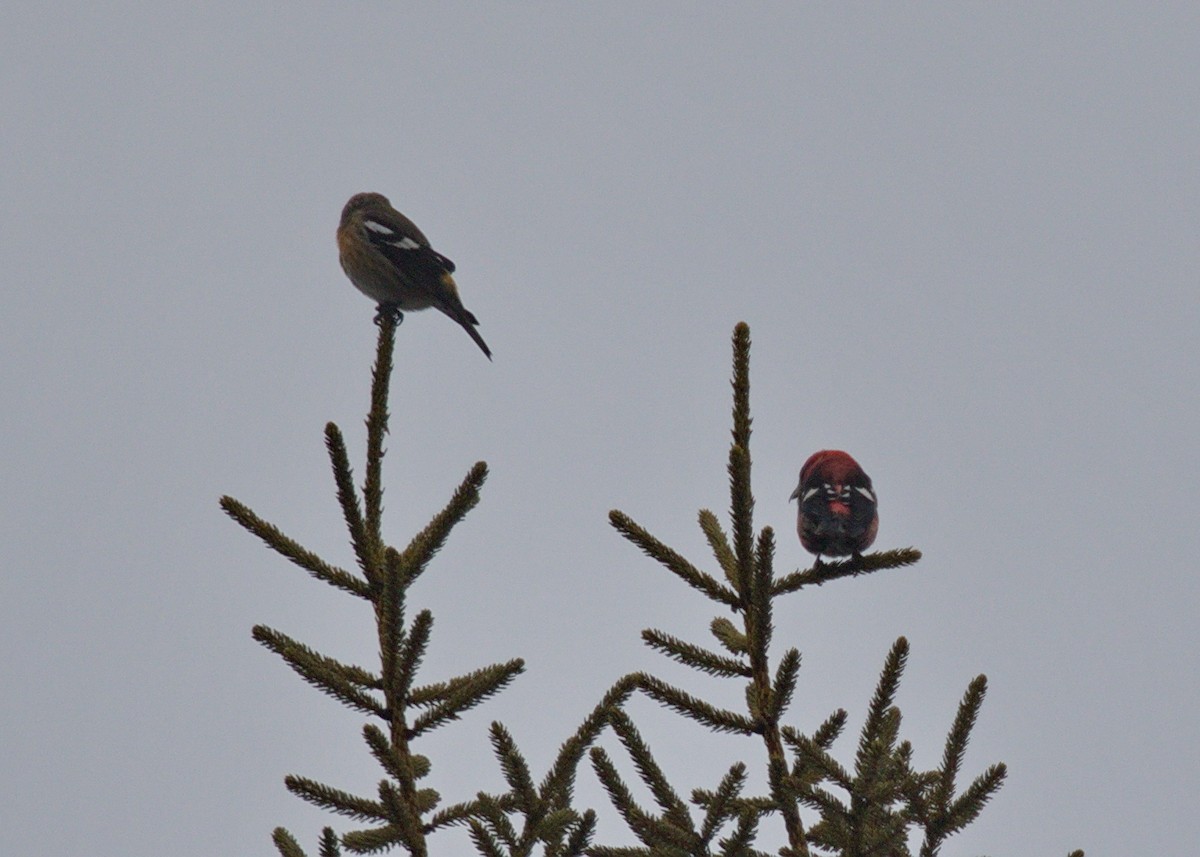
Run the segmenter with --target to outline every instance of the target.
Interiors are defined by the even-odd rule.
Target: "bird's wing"
[[[856,526],[866,529],[877,513],[877,501],[873,489],[869,487],[856,485],[851,488],[849,501],[850,515]]]
[[[405,269],[415,269],[453,273],[456,267],[451,260],[431,248],[428,241],[417,227],[405,218],[401,219],[374,214],[369,214],[363,220],[368,240],[395,264]]]
[[[405,274],[410,287],[425,291],[433,300],[433,305],[461,325],[490,360],[492,356],[490,349],[475,329],[478,322],[474,315],[463,305],[450,275],[456,270],[451,260],[431,248],[427,239],[416,226],[399,212],[385,214],[370,214],[363,220],[369,242]]]

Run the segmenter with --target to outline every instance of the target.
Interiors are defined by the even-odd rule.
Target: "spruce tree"
[[[785,722],[797,687],[802,656],[793,646],[772,662],[773,610],[776,600],[837,579],[910,566],[920,559],[920,551],[909,547],[824,563],[775,577],[773,529],[755,532],[751,483],[748,326],[739,323],[733,335],[733,432],[727,467],[730,488],[729,531],[706,509],[698,517],[720,576],[699,568],[620,511],[610,512],[610,522],[621,535],[720,609],[709,628],[721,652],[652,628],[641,634],[646,645],[682,665],[744,685],[744,710],[727,709],[644,672],[627,674],[603,695],[585,721],[562,743],[550,769],[537,782],[508,728],[493,721],[489,737],[508,790],[496,795],[481,790],[443,808],[440,793],[421,784],[433,762],[415,749],[422,737],[451,723],[508,686],[525,668],[519,657],[454,677],[417,681],[432,636],[433,616],[427,608],[408,618],[408,591],[479,498],[488,466],[476,462],[446,504],[401,550],[385,542],[382,532],[384,439],[388,432],[388,397],[398,316],[381,312],[367,426],[366,478],[356,486],[342,432],[331,422],[324,431],[338,498],[358,567],[358,574],[321,559],[232,497],[221,498],[223,510],[272,549],[317,579],[372,606],[380,660],[373,669],[342,663],[275,629],[256,625],[253,638],[278,655],[307,682],[367,719],[361,735],[382,773],[375,796],[360,796],[303,776],[286,776],[285,787],[305,801],[356,821],[361,827],[340,833],[326,826],[318,838],[320,857],[401,849],[413,857],[436,853],[430,842],[442,830],[461,825],[483,857],[635,857],[748,857],[769,854],[754,846],[767,825],[776,825],[785,841],[779,857],[909,857],[912,830],[922,838],[919,857],[937,857],[945,840],[975,819],[1004,782],[1006,766],[994,763],[960,790],[959,779],[966,747],[987,689],[984,675],[970,682],[952,723],[938,768],[924,772],[913,767],[913,746],[900,738],[901,712],[894,702],[909,651],[902,636],[888,653],[849,768],[831,753],[850,716],[840,708],[809,733]],[[632,694],[642,694],[706,731],[744,736],[754,742],[766,785],[764,794],[746,793],[752,763],[738,761],[710,788],[693,788],[686,801],[656,759],[625,708]],[[574,806],[576,771],[586,755],[618,814],[641,845],[620,847],[597,844],[597,814]],[[615,734],[657,809],[642,807],[609,754],[595,742],[606,729]],[[282,857],[307,855],[291,832],[277,827],[272,838]]]

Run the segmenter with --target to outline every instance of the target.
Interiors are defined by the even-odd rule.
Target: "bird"
[[[337,233],[340,263],[347,276],[357,289],[377,302],[380,314],[396,311],[402,321],[403,312],[434,307],[462,326],[487,357],[492,360],[492,352],[475,328],[479,322],[463,305],[452,275],[456,267],[451,260],[431,248],[427,238],[413,222],[394,208],[383,194],[372,192],[354,194],[344,205]]]
[[[875,541],[879,523],[876,495],[870,478],[853,457],[841,450],[820,450],[809,457],[800,470],[799,483],[789,499],[799,501],[797,528],[801,544],[820,561],[821,556],[859,556]]]

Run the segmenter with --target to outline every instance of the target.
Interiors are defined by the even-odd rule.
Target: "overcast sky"
[[[276,557],[219,513],[217,497],[230,493],[333,562],[353,565],[322,446],[326,420],[344,427],[360,470],[375,308],[343,278],[332,237],[343,202],[357,191],[384,192],[458,265],[459,290],[496,355],[490,364],[457,326],[434,311],[409,315],[398,334],[386,482],[386,535],[401,545],[437,511],[475,460],[492,468],[481,501],[410,596],[436,616],[427,681],[520,655],[529,669],[506,693],[429,740],[433,782],[449,803],[502,785],[485,737],[491,719],[507,723],[540,777],[555,750],[619,675],[642,668],[734,705],[741,692],[666,663],[639,643],[646,626],[705,643],[713,608],[615,534],[605,514],[618,507],[703,567],[714,568],[694,517],[701,506],[725,513],[731,328],[751,324],[756,523],[777,528],[779,572],[807,566],[787,499],[804,458],[823,446],[849,449],[875,480],[882,520],[877,547],[919,546],[920,565],[805,591],[780,604],[775,644],[805,653],[792,723],[806,731],[843,706],[852,725],[834,751],[848,761],[885,653],[901,633],[913,647],[900,701],[919,764],[932,768],[966,683],[985,672],[991,685],[966,763],[970,776],[1002,759],[1012,775],[978,821],[945,848],[946,855],[1192,854],[1200,837],[1198,502],[1200,410],[1200,8],[1195,4],[474,4],[10,3],[0,21],[0,264],[6,287],[0,322],[0,821],[6,855],[271,855],[270,829],[286,824],[311,852],[321,825],[350,826],[291,797],[281,779],[294,772],[369,795],[380,775],[360,739],[362,719],[310,688],[249,637],[264,622],[342,659],[374,665],[369,612]],[[721,739],[639,701],[631,711],[680,788],[711,787],[735,758],[762,769],[761,745]],[[590,773],[582,773],[580,801],[607,807]],[[609,810],[599,841],[631,841]],[[435,853],[468,854],[465,839],[448,837]]]

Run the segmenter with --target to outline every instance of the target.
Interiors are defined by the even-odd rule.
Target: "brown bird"
[[[367,192],[353,195],[344,206],[337,234],[340,262],[347,276],[359,290],[377,302],[380,312],[417,310],[434,307],[461,325],[490,360],[491,351],[476,329],[479,320],[462,304],[452,275],[456,267],[451,260],[432,249],[428,240],[415,224],[392,206],[386,197],[378,193]]]

